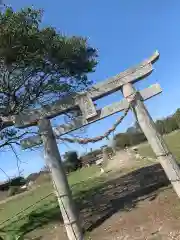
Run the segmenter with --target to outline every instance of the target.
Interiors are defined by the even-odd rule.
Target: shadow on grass
[[[83,190],[81,186],[81,191],[77,192],[76,196],[76,200],[77,206],[81,213],[81,217],[83,220],[83,226],[86,231],[91,231],[96,228],[100,225],[106,220],[114,214],[119,211],[129,211],[137,206],[138,201],[143,200],[148,198],[150,200],[155,199],[158,193],[157,190],[163,187],[168,185],[169,183],[159,163],[155,165],[141,168],[130,173],[110,181],[96,185],[88,190]],[[46,207],[46,205],[38,211],[32,212],[29,214],[28,219],[15,231],[19,231],[23,235],[24,235],[32,231],[49,223],[62,222],[62,220],[60,217],[59,208],[57,204],[55,204],[51,207],[49,207],[51,203],[49,203]]]
[[[131,211],[131,209],[135,208],[138,202],[147,199],[151,201],[156,198],[161,187],[167,186],[170,184],[160,164],[155,165],[142,168],[108,182],[103,185],[102,188],[96,189],[92,189],[88,194],[88,198],[85,193],[84,198],[79,202],[80,209],[82,213],[83,211],[82,218],[87,220],[84,226],[87,231],[91,231],[99,226],[106,220],[114,214],[119,211]]]

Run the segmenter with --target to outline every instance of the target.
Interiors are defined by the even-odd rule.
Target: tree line
[[[147,140],[144,134],[141,130],[137,122],[133,127],[128,128],[126,132],[124,133],[117,133],[119,134],[115,135],[114,140],[115,148],[117,149],[121,149],[126,147],[131,146],[137,145]],[[172,113],[172,115],[160,120],[158,120],[155,122],[157,130],[163,135],[164,134],[168,134],[176,130],[180,129],[180,109],[179,107],[173,115]]]
[[[79,157],[76,151],[70,151],[65,153],[64,156],[64,160],[63,162],[64,168],[67,174],[69,173],[77,170],[88,164],[90,164],[88,165],[94,164],[97,159],[97,156],[102,154],[102,149],[96,149],[94,150],[89,152]],[[136,122],[134,126],[127,129],[128,130],[124,133],[118,133],[114,138],[114,150],[118,150],[123,149],[126,147],[137,145],[147,140],[144,134],[141,130],[140,127],[137,122]],[[175,113],[172,115],[160,120],[157,120],[155,123],[158,131],[162,134],[168,134],[176,130],[180,129],[180,109],[177,109]],[[31,175],[33,176],[33,180],[37,178],[40,175],[45,172],[49,172],[48,171],[47,169],[39,173],[35,174],[31,174],[28,179],[32,178]],[[112,147],[108,146],[106,146],[108,153],[113,152],[113,151]]]
[[[126,147],[137,145],[147,140],[138,123],[136,122],[134,126],[127,129],[128,130],[124,133],[118,133],[118,134],[114,136],[114,150],[118,150],[123,149]],[[89,165],[93,164],[97,160],[97,156],[101,154],[102,154],[102,149],[97,149],[87,153],[80,157],[78,157],[77,153],[74,151],[72,151],[65,153],[65,157],[64,166],[67,173],[74,171],[75,171],[85,165],[89,164]],[[180,129],[180,109],[177,109],[175,113],[172,115],[160,120],[157,120],[155,123],[158,131],[162,134],[168,134],[176,130]],[[107,148],[109,152],[112,152],[112,148],[108,146]]]

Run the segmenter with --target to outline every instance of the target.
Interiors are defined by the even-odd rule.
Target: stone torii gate
[[[61,158],[57,147],[56,138],[79,128],[107,117],[117,112],[125,110],[130,106],[140,126],[163,168],[174,189],[180,198],[180,173],[179,168],[174,157],[170,152],[163,139],[157,131],[154,123],[143,102],[144,101],[162,92],[159,84],[155,84],[141,91],[136,91],[132,84],[144,78],[152,73],[153,69],[152,65],[159,57],[159,53],[155,51],[154,55],[136,67],[135,68],[131,68],[107,80],[95,85],[86,92],[76,94],[70,97],[62,99],[38,109],[25,111],[16,116],[12,116],[8,118],[2,117],[2,121],[7,122],[5,124],[14,125],[19,128],[24,128],[36,125],[39,127],[39,135],[27,138],[21,141],[23,149],[42,144],[44,145],[45,159],[51,171],[53,181],[57,194],[59,204],[69,240],[83,240],[83,235],[79,219],[76,213],[71,193],[63,167],[61,162]],[[72,123],[52,128],[50,121],[50,119],[70,110],[77,109],[78,106],[82,112],[82,116],[77,117]],[[125,98],[121,101],[117,102],[98,110],[96,109],[93,101],[106,96],[114,92],[121,90]]]

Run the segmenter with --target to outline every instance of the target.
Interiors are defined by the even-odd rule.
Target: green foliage
[[[24,240],[24,239],[23,235],[22,237],[18,235],[14,235],[14,233],[9,233],[7,236],[3,237],[0,236],[0,240]]]
[[[118,149],[116,150],[121,149],[127,147],[125,146],[130,146],[130,143],[129,134],[125,133],[120,133],[116,135],[115,135],[114,139],[115,145],[115,149]]]
[[[156,126],[158,130],[161,134],[167,134],[172,132],[173,131],[178,129],[179,127],[180,122],[178,122],[178,116],[176,115],[177,111],[175,114],[164,119],[160,120],[159,119],[156,123]]]
[[[136,145],[146,140],[146,138],[144,134],[140,132],[136,132],[130,133],[131,132],[127,132],[125,133],[121,133],[117,134],[114,138],[115,142],[115,148],[118,149],[125,149],[123,148],[131,146]]]
[[[170,117],[166,117],[168,118],[164,119],[165,133],[167,134],[179,128],[178,127],[176,120],[175,121],[174,116]]]
[[[146,141],[146,138],[144,134],[140,132],[136,132],[136,133],[129,135],[129,141],[131,146],[136,145],[142,142]]]
[[[2,191],[7,190],[11,187],[17,186],[18,187],[22,186],[22,185],[26,184],[26,180],[22,177],[21,176],[13,178],[8,181],[1,184],[0,185],[0,190]]]
[[[81,162],[78,157],[77,152],[73,151],[68,151],[70,152],[66,152],[65,155],[65,160],[64,165],[65,169],[68,173],[71,172],[75,171],[79,168],[81,167]]]
[[[97,54],[96,49],[89,46],[85,38],[72,36],[72,37],[65,36],[52,27],[48,27],[44,28],[40,27],[42,19],[43,11],[30,8],[22,9],[16,12],[11,7],[5,7],[0,13],[0,106],[1,104],[0,113],[3,116],[18,114],[26,109],[38,106],[43,103],[52,101],[85,89],[91,84],[87,77],[88,73],[93,72],[97,64],[96,60]],[[0,134],[5,138],[9,139],[11,137]],[[3,125],[1,130],[9,126]]]
[[[139,144],[142,142],[146,141],[146,137],[145,136],[141,130],[139,124],[137,123],[132,127],[128,128],[126,133],[121,133],[117,134],[114,138],[115,142],[115,148],[120,149],[121,149],[127,146],[131,146]],[[176,109],[178,110],[171,116],[169,116],[161,120],[157,120],[156,123],[156,127],[160,134],[167,134],[172,132],[180,128],[180,109]]]
[[[17,136],[18,130],[17,130],[13,128],[8,128],[10,129],[3,129],[0,133],[0,140],[2,141],[8,139],[8,138],[12,139]]]
[[[31,232],[36,234],[36,230],[44,228],[45,232],[49,230],[49,223],[51,226],[51,221],[53,222],[58,216],[58,221],[62,221],[60,216],[60,212],[59,207],[56,196],[53,194],[36,204],[35,203],[52,191],[53,189],[51,181],[46,182],[42,182],[39,188],[35,188],[31,191],[26,193],[23,197],[19,196],[1,205],[1,209],[0,222],[1,222],[9,218],[10,219],[5,225],[1,225],[0,234],[1,237],[5,237],[2,239],[11,239],[9,236],[20,237],[16,239],[33,239],[34,234],[31,235]],[[97,179],[97,173],[99,172],[99,168],[96,166],[88,168],[83,168],[76,172],[71,173],[68,177],[68,181],[71,187],[74,199],[81,201],[86,195],[90,189],[105,183],[105,178],[102,179],[102,177]],[[18,212],[22,211],[23,208],[27,210],[17,215]],[[30,208],[28,207],[34,203],[35,204]],[[42,236],[43,237],[43,232],[41,232]],[[12,240],[17,238],[12,238]]]
[[[94,71],[94,67],[96,66],[96,50],[88,46],[86,39],[79,37],[67,37],[59,33],[52,27],[43,28],[41,29],[39,25],[41,22],[42,14],[42,10],[34,10],[30,8],[24,9],[19,12],[15,12],[10,8],[6,8],[4,12],[0,14],[0,53],[1,67],[3,71],[1,74],[2,79],[4,72],[8,72],[8,76],[6,81],[10,85],[1,86],[4,95],[12,89],[11,105],[11,109],[6,109],[6,114],[16,111],[22,110],[37,102],[37,99],[45,95],[57,94],[62,97],[68,93],[80,90],[90,84],[87,78],[87,73]],[[9,103],[3,99],[3,105],[9,105]]]
[[[26,182],[26,181],[23,177],[19,176],[20,177],[16,177],[12,179],[11,178],[10,185],[13,186],[21,186],[27,183]]]
[[[180,127],[180,108],[178,108],[175,113],[174,116],[176,122],[178,126],[179,129]]]

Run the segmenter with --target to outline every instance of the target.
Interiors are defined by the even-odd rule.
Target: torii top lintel
[[[153,69],[152,64],[156,62],[159,58],[159,52],[155,51],[151,57],[144,61],[136,67],[130,68],[123,72],[117,75],[99,83],[93,86],[86,92],[82,92],[66,98],[59,100],[47,105],[45,105],[41,108],[32,110],[28,110],[23,112],[16,116],[6,117],[1,117],[2,121],[13,125],[14,124],[20,128],[24,128],[30,126],[36,125],[41,118],[45,117],[50,119],[72,109],[74,109],[78,106],[80,106],[80,99],[82,95],[88,95],[89,100],[96,100],[103,97],[108,95],[120,89],[124,84],[129,83],[134,83],[146,77],[152,73]]]

